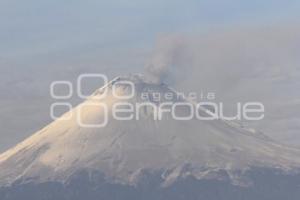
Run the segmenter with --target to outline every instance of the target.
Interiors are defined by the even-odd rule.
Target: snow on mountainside
[[[124,184],[135,185],[146,169],[154,172],[159,171],[163,180],[162,186],[171,185],[178,177],[192,176],[197,179],[214,179],[222,178],[222,172],[226,172],[233,184],[242,185],[250,184],[242,177],[249,169],[257,167],[277,169],[287,172],[297,171],[300,166],[300,150],[281,145],[262,135],[246,129],[236,124],[227,122],[223,120],[203,121],[195,119],[184,121],[173,120],[166,112],[162,120],[154,120],[151,110],[144,109],[140,120],[122,121],[116,120],[109,114],[107,126],[99,128],[82,127],[76,122],[79,111],[84,122],[89,123],[96,123],[104,119],[104,109],[96,103],[103,102],[109,106],[109,112],[115,102],[124,101],[134,103],[143,101],[140,94],[144,92],[176,93],[165,84],[156,84],[145,81],[140,75],[113,79],[107,86],[98,90],[85,101],[61,117],[71,117],[67,120],[57,120],[47,126],[13,148],[4,153],[0,157],[0,185],[9,185],[17,181],[31,182],[64,181],[81,170],[98,171],[104,174],[107,180]],[[128,100],[116,99],[111,93],[114,84],[120,94],[129,93],[128,84],[122,84],[124,80],[133,81],[136,90],[134,97]],[[103,99],[98,98],[103,92],[106,87],[109,94]],[[158,101],[150,100],[158,105],[165,100]],[[183,98],[173,101],[185,101]],[[205,109],[199,111],[205,113]]]

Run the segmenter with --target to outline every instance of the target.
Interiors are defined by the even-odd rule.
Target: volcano
[[[220,119],[208,121],[194,119],[186,120],[173,120],[169,113],[164,113],[161,120],[155,120],[153,109],[147,106],[143,107],[139,120],[118,120],[113,117],[112,110],[115,104],[119,102],[135,104],[144,102],[143,93],[164,95],[168,93],[176,95],[176,91],[164,84],[152,83],[139,75],[115,78],[105,86],[95,91],[92,95],[79,105],[19,144],[0,155],[0,200],[21,200],[25,199],[38,200],[70,199],[75,200],[94,200],[98,199],[113,200],[153,200],[157,199],[172,200],[182,199],[193,200],[272,200],[298,200],[300,196],[300,150],[283,145],[266,136],[261,132],[248,129],[236,123]],[[120,95],[132,93],[131,88],[128,82],[134,83],[134,95],[128,99],[115,98],[113,91]],[[146,101],[158,105],[168,101],[163,98],[158,100],[151,97]],[[92,125],[107,120],[107,124],[101,127],[97,126],[82,126],[78,121],[79,117],[82,123]],[[171,102],[189,102],[183,98],[175,98]],[[198,111],[205,116],[207,108],[203,107]],[[184,113],[187,111],[183,108],[179,112]],[[107,105],[107,110],[101,105]]]

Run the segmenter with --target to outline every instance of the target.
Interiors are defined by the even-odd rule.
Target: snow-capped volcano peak
[[[278,168],[286,171],[296,169],[300,166],[300,151],[280,145],[264,137],[259,137],[251,132],[236,125],[222,120],[206,121],[201,121],[194,119],[182,121],[175,120],[167,116],[159,120],[154,120],[152,109],[144,108],[139,120],[116,120],[112,115],[111,110],[117,102],[139,103],[145,101],[142,94],[147,93],[151,94],[155,93],[162,95],[168,93],[173,94],[177,93],[164,84],[157,84],[146,81],[142,76],[137,75],[128,77],[117,77],[104,86],[93,93],[88,99],[72,110],[61,117],[69,118],[65,120],[56,120],[24,141],[0,156],[0,184],[9,184],[19,180],[33,180],[40,181],[53,180],[64,181],[81,170],[95,170],[101,172],[110,180],[133,184],[138,180],[144,170],[160,171],[166,185],[170,184],[179,177],[189,175],[193,176],[198,179],[210,177],[212,173],[222,170],[226,171],[234,182],[239,179],[235,174],[236,170],[240,172],[253,167]],[[107,119],[107,125],[102,127],[92,126],[82,126],[77,122],[80,115],[80,122],[87,124],[96,124]],[[134,95],[127,99],[119,99],[114,96],[113,92],[123,95],[128,95],[132,93],[132,86],[129,82],[134,86]],[[160,104],[167,100],[163,98],[155,99],[151,95],[147,98],[151,103]],[[173,101],[185,102],[182,98]],[[107,105],[107,110],[98,104]]]

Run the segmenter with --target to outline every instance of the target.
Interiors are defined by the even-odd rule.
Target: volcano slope
[[[157,100],[151,94],[157,93],[164,97],[167,92],[176,95],[176,91],[163,84],[155,84],[148,82],[141,76],[132,76],[117,78],[98,90],[82,103],[24,141],[0,155],[0,200],[21,200],[25,199],[38,200],[94,200],[98,199],[113,200],[152,200],[156,199],[169,200],[197,200],[300,200],[300,150],[279,144],[259,132],[249,130],[235,123],[220,119],[216,120],[199,120],[195,118],[188,120],[174,120],[169,112],[164,112],[160,120],[155,119],[153,106],[140,106],[148,103],[160,105],[168,101],[164,98]],[[120,102],[140,107],[139,119],[121,120],[115,118],[112,111],[115,105]],[[121,99],[116,97],[113,92],[120,96],[131,93],[133,88],[127,83],[132,81],[134,88],[134,95],[129,99]],[[183,98],[172,99],[171,103],[190,102]],[[102,123],[106,119],[108,125],[101,127],[85,125]],[[208,115],[204,107],[196,111],[201,115]],[[176,112],[183,115],[189,111],[183,107]],[[142,97],[144,93],[150,94],[150,98],[146,102]],[[107,111],[102,105],[106,105]]]

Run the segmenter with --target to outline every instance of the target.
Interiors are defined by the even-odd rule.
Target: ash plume
[[[176,69],[174,68],[178,67],[179,59],[181,58],[185,48],[184,47],[185,42],[183,38],[181,37],[176,36],[166,37],[159,39],[157,43],[151,58],[146,64],[145,69],[146,78],[147,78],[149,82],[155,83],[158,84],[162,83],[168,77],[169,77],[171,70]]]

